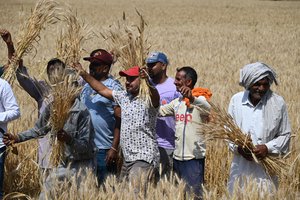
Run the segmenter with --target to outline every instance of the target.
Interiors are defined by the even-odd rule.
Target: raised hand
[[[140,70],[140,77],[144,79],[148,79],[149,78],[148,71],[146,67],[142,67]]]
[[[0,29],[0,34],[4,42],[9,45],[12,44],[12,40],[10,32],[5,29]]]
[[[190,88],[186,86],[182,86],[179,90],[179,91],[182,95],[184,97],[189,99],[191,101],[189,102],[194,102],[194,95],[193,97],[192,92],[191,88]]]
[[[81,74],[85,72],[85,71],[80,63],[78,62],[79,63],[74,63],[71,65],[73,69],[74,68],[79,74],[79,75],[83,75]]]

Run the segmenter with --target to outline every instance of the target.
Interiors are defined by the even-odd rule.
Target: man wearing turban
[[[240,85],[244,87],[245,91],[235,94],[231,99],[228,110],[233,119],[243,132],[250,135],[255,148],[253,152],[258,159],[264,159],[268,154],[279,155],[286,154],[289,149],[291,130],[286,105],[284,99],[280,96],[274,93],[270,88],[273,81],[277,86],[276,74],[272,68],[261,62],[257,62],[244,66],[240,71]],[[228,189],[232,194],[234,186],[236,180],[239,180],[239,186],[243,188],[246,180],[251,177],[258,185],[258,187],[264,191],[271,191],[277,184],[277,177],[268,175],[262,165],[255,162],[250,152],[242,147],[238,146],[230,145],[230,149],[234,152],[234,156],[231,167],[230,176],[228,184]]]

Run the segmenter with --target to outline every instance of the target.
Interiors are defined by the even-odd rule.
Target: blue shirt
[[[81,99],[88,109],[90,113],[92,121],[95,131],[95,137],[94,141],[98,149],[110,149],[113,141],[114,133],[115,121],[114,112],[114,108],[116,105],[114,102],[102,96],[92,89],[89,84],[85,84],[81,94]],[[122,87],[119,81],[115,80],[111,75],[104,81],[101,82],[110,89],[115,90],[122,90]]]

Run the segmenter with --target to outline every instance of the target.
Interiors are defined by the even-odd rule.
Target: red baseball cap
[[[119,74],[121,76],[130,76],[132,77],[139,76],[140,72],[140,68],[139,66],[136,66],[132,67],[127,70],[120,71]]]
[[[111,65],[113,62],[113,56],[105,50],[103,49],[96,49],[98,50],[94,50],[90,55],[90,57],[87,57],[83,58],[83,59],[92,63],[106,64]]]

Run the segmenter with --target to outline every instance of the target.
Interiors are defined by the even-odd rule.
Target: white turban
[[[270,86],[273,82],[274,81],[276,85],[278,84],[276,78],[276,74],[274,70],[272,68],[265,64],[260,62],[255,62],[257,63],[252,63],[244,66],[240,71],[240,80],[239,84],[245,88],[245,89],[249,89],[250,85],[251,86],[258,81],[266,77],[270,80]]]

